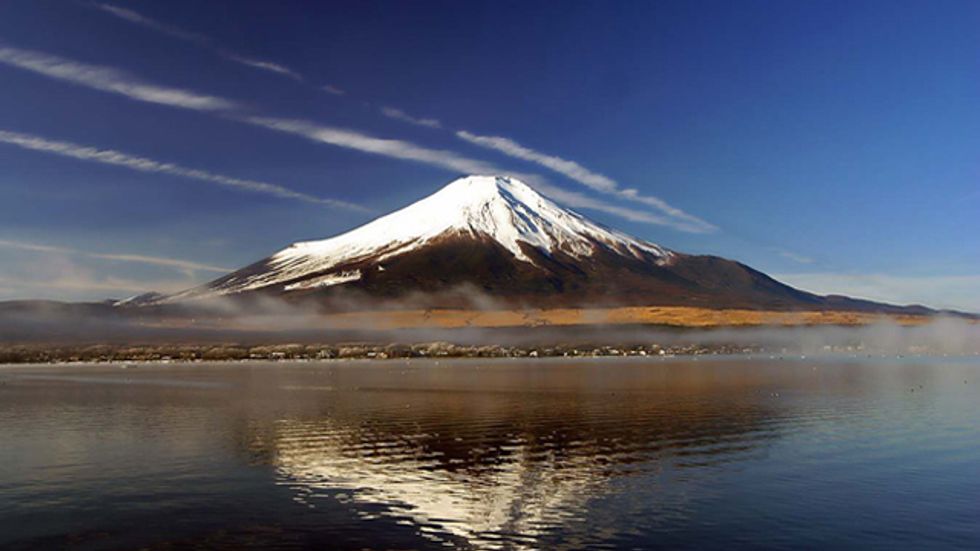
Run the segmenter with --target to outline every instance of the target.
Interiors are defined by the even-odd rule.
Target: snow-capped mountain
[[[263,261],[264,270],[245,269],[222,278],[206,286],[172,296],[169,301],[216,294],[223,295],[280,286],[285,292],[342,285],[360,280],[363,275],[360,270],[348,267],[370,260],[382,272],[385,260],[419,250],[434,242],[454,237],[490,241],[506,249],[517,261],[535,265],[535,260],[524,251],[529,246],[546,255],[560,253],[575,258],[590,257],[600,246],[623,256],[663,263],[669,262],[673,253],[659,246],[604,227],[575,212],[562,208],[517,179],[498,176],[469,176],[452,182],[433,194],[409,206],[346,233],[329,239],[296,243]]]
[[[263,260],[197,288],[164,297],[140,297],[137,305],[182,303],[191,300],[218,297],[274,296],[296,301],[309,300],[326,305],[357,299],[358,303],[426,297],[426,306],[457,306],[477,295],[528,306],[629,305],[678,305],[781,309],[846,307],[863,310],[856,300],[842,305],[840,297],[821,297],[794,289],[740,263],[716,257],[686,255],[602,226],[549,200],[518,179],[499,176],[468,176],[454,181],[424,199],[343,234],[328,239],[295,243]]]

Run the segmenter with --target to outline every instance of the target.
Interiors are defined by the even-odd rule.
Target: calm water
[[[704,360],[494,361],[193,365],[0,367],[0,547],[106,549],[201,547],[364,548],[734,548],[980,548],[980,360]]]

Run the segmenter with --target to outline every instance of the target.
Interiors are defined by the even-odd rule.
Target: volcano
[[[320,305],[341,304],[352,297],[371,302],[424,299],[426,307],[454,307],[481,297],[509,304],[544,308],[594,306],[692,306],[717,309],[734,308],[765,310],[847,310],[909,313],[910,309],[835,296],[821,296],[795,289],[743,264],[718,257],[681,253],[603,226],[574,211],[563,208],[515,178],[499,176],[469,176],[455,180],[425,199],[330,239],[296,243],[260,261],[204,285],[170,296],[152,295],[127,301],[125,305],[182,303],[216,297],[245,298],[272,296],[294,302],[311,301]]]

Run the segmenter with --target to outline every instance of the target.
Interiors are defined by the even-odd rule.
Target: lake
[[[726,357],[673,359],[370,361],[351,362],[12,366],[0,367],[0,548],[134,549],[231,548],[425,549],[430,548],[731,548],[980,549],[980,358],[879,358],[759,359]]]

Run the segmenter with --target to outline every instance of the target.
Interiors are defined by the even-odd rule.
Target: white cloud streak
[[[109,4],[96,3],[92,5],[98,9],[128,22],[143,26],[181,40],[199,45],[210,49],[220,56],[236,63],[261,70],[278,74],[299,81],[304,81],[303,77],[297,72],[283,65],[274,62],[252,58],[215,45],[213,40],[204,35],[187,31],[151,18],[132,10]]]
[[[815,261],[812,258],[789,251],[781,250],[777,252],[781,256],[785,258],[801,264],[811,264]]]
[[[421,126],[431,128],[441,128],[442,126],[439,120],[428,118],[419,118],[409,115],[402,110],[390,107],[383,107],[381,111],[383,115],[389,118],[418,126]]]
[[[254,125],[282,132],[298,135],[313,141],[393,158],[423,163],[467,174],[492,174],[501,172],[495,167],[485,162],[460,156],[450,151],[425,148],[403,140],[379,138],[356,131],[320,125],[307,120],[251,116],[244,116],[235,119]]]
[[[157,31],[185,41],[192,42],[204,45],[210,42],[208,38],[200,34],[189,32],[153,19],[145,16],[135,11],[125,8],[108,4],[96,3],[91,5],[98,9],[110,14],[116,17]]]
[[[183,270],[215,272],[216,273],[230,273],[230,269],[219,267],[177,259],[165,258],[133,254],[89,253],[78,253],[93,258],[114,261],[130,262],[175,268]]]
[[[229,273],[230,269],[185,260],[136,254],[104,253],[85,251],[69,248],[28,242],[8,240],[0,240],[0,247],[42,253],[52,253],[76,255],[91,258],[113,261],[129,262],[173,268],[184,271],[202,271],[220,273]]]
[[[481,136],[462,130],[455,133],[459,138],[476,145],[498,151],[512,157],[532,162],[553,170],[585,185],[594,190],[607,193],[617,192],[618,186],[615,181],[601,174],[595,173],[589,170],[575,162],[544,154],[523,146],[508,138],[491,136]]]
[[[467,142],[489,149],[495,150],[509,156],[537,164],[563,175],[596,191],[654,207],[676,222],[674,226],[685,231],[697,233],[706,233],[718,230],[715,226],[676,207],[657,197],[641,195],[635,188],[620,188],[616,181],[604,175],[592,171],[573,161],[542,153],[524,146],[508,138],[495,136],[480,136],[464,130],[456,131],[456,136]]]
[[[560,188],[535,175],[504,170],[486,162],[461,156],[450,151],[430,149],[405,141],[379,138],[349,130],[319,125],[310,121],[262,117],[244,117],[238,120],[270,129],[304,137],[312,141],[403,160],[418,162],[466,174],[484,174],[509,175],[524,181],[542,193],[572,208],[583,208],[608,213],[631,221],[675,227],[684,231],[698,231],[698,229],[669,218],[611,204]]]
[[[825,272],[783,274],[773,275],[776,279],[799,288],[820,294],[837,294],[896,304],[923,304],[935,308],[939,308],[980,312],[980,275],[952,276],[899,276],[880,274],[856,274]]]
[[[24,298],[42,298],[58,300],[102,300],[109,296],[126,296],[154,290],[160,292],[174,292],[195,286],[218,273],[228,273],[226,269],[208,264],[166,257],[137,254],[95,252],[26,241],[0,240],[0,252],[6,260],[0,262],[0,300]],[[145,266],[165,268],[159,274],[147,272]],[[128,276],[119,274],[133,267],[137,268]],[[18,255],[17,251],[42,254]],[[120,262],[130,266],[119,266]]]
[[[142,172],[166,174],[184,178],[197,180],[255,193],[261,193],[281,198],[297,200],[360,212],[371,212],[367,208],[348,202],[318,197],[266,182],[236,178],[202,170],[189,168],[171,163],[162,162],[109,149],[100,149],[68,142],[52,140],[28,134],[0,130],[0,143],[5,143],[26,149],[48,153],[90,162],[123,167]]]
[[[61,300],[103,300],[106,294],[136,294],[151,291],[166,293],[181,291],[201,283],[194,279],[175,279],[139,280],[109,276],[98,278],[89,274],[80,274],[66,275],[62,274],[34,281],[30,281],[18,278],[0,276],[0,300],[15,300],[30,297],[31,299],[46,298]]]
[[[289,68],[277,63],[250,58],[246,57],[226,51],[221,51],[222,55],[228,59],[243,65],[279,74],[300,82],[304,80],[303,76]]]
[[[556,200],[574,208],[583,208],[604,212],[633,221],[673,227],[682,231],[705,232],[703,225],[614,205],[554,186],[539,177],[501,169],[493,164],[463,156],[451,151],[426,148],[404,140],[380,138],[356,131],[322,125],[306,120],[247,115],[231,100],[147,84],[115,69],[87,65],[39,53],[0,47],[0,63],[7,63],[58,79],[112,93],[118,93],[135,100],[201,111],[212,111],[229,119],[268,129],[300,136],[316,142],[387,157],[430,165],[462,174],[502,174],[520,178]],[[105,150],[13,132],[0,131],[0,141],[29,149],[147,172],[164,173],[281,197],[325,204],[356,211],[371,212],[366,207],[342,201],[316,197],[264,182],[240,179],[109,150]]]
[[[603,212],[628,220],[635,222],[673,227],[685,231],[690,231],[686,226],[680,225],[672,219],[643,211],[604,202],[574,191],[570,191],[553,185],[540,178],[536,178],[532,175],[524,175],[512,174],[516,177],[524,181],[543,194],[569,207],[587,209]]]
[[[333,95],[342,96],[346,94],[346,91],[342,89],[332,85],[324,85],[319,89]]]
[[[0,62],[12,66],[45,76],[102,91],[118,94],[134,100],[194,110],[215,112],[234,109],[239,106],[234,102],[214,96],[201,94],[178,88],[165,87],[147,83],[123,71],[107,67],[80,63],[55,56],[27,50],[0,46]]]

